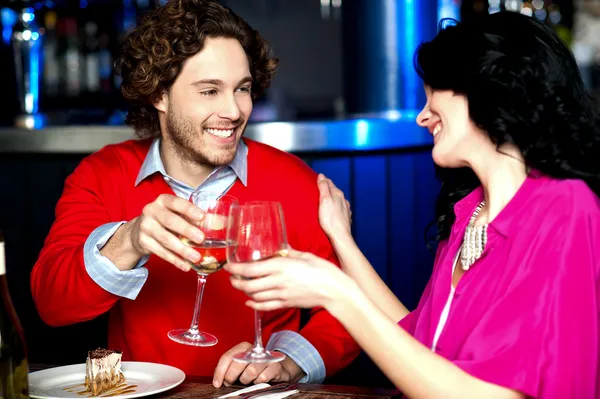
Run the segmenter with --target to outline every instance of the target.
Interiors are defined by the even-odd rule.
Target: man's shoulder
[[[249,153],[248,160],[252,167],[261,171],[261,174],[268,174],[274,177],[279,176],[283,176],[288,179],[292,178],[296,184],[299,181],[306,181],[312,184],[316,183],[316,173],[306,162],[296,155],[279,149],[272,146],[249,139],[245,139]]]
[[[133,139],[122,142],[107,145],[95,152],[83,158],[76,170],[74,174],[85,177],[91,175],[100,175],[105,176],[110,175],[111,178],[117,178],[117,175],[130,175],[137,174],[148,152],[149,147],[152,142],[151,138],[140,140]]]
[[[144,139],[142,140],[132,139],[125,141],[107,145],[95,152],[85,157],[82,162],[90,163],[95,165],[100,164],[110,167],[117,166],[117,164],[130,164],[139,167],[143,162],[147,154],[152,141],[151,139]]]

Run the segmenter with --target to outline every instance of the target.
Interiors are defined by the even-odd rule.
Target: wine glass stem
[[[198,334],[198,329],[200,312],[202,301],[203,293],[206,282],[206,275],[200,274],[198,273],[197,289],[195,305],[191,326],[189,331],[193,334]]]
[[[262,323],[261,316],[258,310],[255,310],[254,314],[255,326],[255,340],[253,350],[256,353],[263,353],[264,349],[262,341]]]

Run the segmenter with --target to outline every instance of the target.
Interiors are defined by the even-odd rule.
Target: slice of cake
[[[86,369],[85,388],[95,396],[103,393],[111,389],[124,382],[125,378],[121,371],[121,362],[122,352],[113,350],[99,348],[88,352],[88,356],[86,362]]]

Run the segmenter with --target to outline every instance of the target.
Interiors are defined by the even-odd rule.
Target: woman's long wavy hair
[[[228,8],[210,0],[170,0],[165,6],[156,8],[142,15],[134,26],[127,34],[122,45],[120,53],[115,63],[116,71],[122,78],[121,90],[124,97],[131,105],[125,122],[134,128],[137,136],[141,138],[158,136],[160,132],[158,113],[153,104],[163,93],[169,90],[181,71],[186,60],[201,51],[208,38],[231,38],[239,41],[247,56],[253,81],[251,91],[254,99],[261,95],[268,87],[275,73],[279,61],[271,53],[271,49],[267,41],[247,23]]]
[[[415,68],[425,84],[435,90],[450,90],[467,97],[471,121],[487,133],[497,146],[507,143],[515,144],[523,154],[526,165],[552,177],[582,179],[600,197],[600,120],[596,103],[584,87],[577,65],[570,51],[549,27],[533,18],[512,12],[499,12],[469,23],[441,21],[439,33],[434,39],[421,45],[415,53]],[[437,167],[437,173],[442,183],[441,190],[436,202],[437,242],[448,238],[455,219],[454,205],[481,183],[470,168],[450,169]]]

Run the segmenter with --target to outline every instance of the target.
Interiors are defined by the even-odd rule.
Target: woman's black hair
[[[451,90],[468,98],[470,119],[481,129],[488,133],[493,143],[499,146],[507,142],[517,146],[523,154],[526,165],[552,177],[582,179],[600,197],[600,120],[595,102],[584,86],[574,57],[558,36],[544,23],[516,12],[498,12],[467,23],[444,20],[440,22],[440,30],[434,39],[421,45],[415,53],[415,68],[425,84],[435,90]],[[442,184],[436,203],[437,241],[448,238],[455,218],[453,206],[481,183],[469,168],[454,169],[435,167]]]

